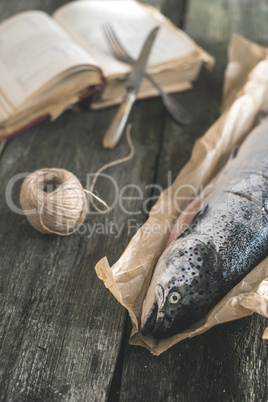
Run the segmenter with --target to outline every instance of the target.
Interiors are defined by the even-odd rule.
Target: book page
[[[148,66],[154,66],[188,56],[194,52],[197,48],[194,42],[184,33],[175,27],[156,10],[142,5],[135,1],[131,0],[120,1],[116,0],[93,0],[89,1],[77,1],[66,5],[57,10],[53,17],[80,45],[98,61],[106,77],[123,74],[129,72],[129,66],[116,60],[112,54],[104,36],[103,29],[104,24],[110,23],[115,30],[122,43],[135,60],[138,56],[144,41],[150,31],[157,25],[162,26],[157,36],[149,59]]]
[[[2,97],[6,98],[7,104],[12,104],[14,108],[18,107],[30,96],[54,78],[65,71],[76,66],[85,65],[90,65],[97,66],[97,62],[74,42],[49,16],[42,12],[36,11],[32,11],[19,14],[3,22],[0,26],[0,85]],[[2,103],[0,97],[0,109]]]

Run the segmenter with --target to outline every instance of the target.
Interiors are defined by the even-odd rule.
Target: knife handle
[[[123,132],[133,104],[135,100],[136,96],[136,92],[132,91],[127,93],[117,112],[112,121],[103,139],[102,143],[104,148],[113,148],[118,142]]]

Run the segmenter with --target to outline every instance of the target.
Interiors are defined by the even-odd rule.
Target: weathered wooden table
[[[125,138],[115,150],[107,151],[102,148],[101,141],[115,108],[91,113],[84,105],[79,113],[68,111],[53,123],[45,122],[8,141],[2,152],[0,160],[1,210],[0,215],[1,229],[0,304],[0,400],[5,401],[190,401],[266,401],[268,396],[267,383],[267,342],[260,339],[268,321],[257,315],[217,327],[202,335],[178,344],[157,358],[145,349],[128,345],[130,322],[126,312],[117,302],[96,276],[94,269],[96,262],[105,255],[113,264],[123,251],[136,229],[127,225],[128,216],[117,205],[108,216],[90,216],[87,220],[87,231],[69,237],[45,236],[35,231],[23,216],[13,213],[5,202],[5,190],[10,178],[21,172],[30,172],[43,167],[56,167],[65,168],[72,172],[86,185],[86,175],[95,171],[106,162],[127,154],[128,148]],[[171,171],[173,179],[189,158],[194,141],[205,132],[218,116],[230,32],[236,31],[262,44],[268,45],[267,19],[268,15],[268,0],[190,0],[188,4],[179,0],[154,1],[150,3],[163,7],[176,24],[181,24],[196,41],[216,57],[217,63],[214,72],[203,71],[193,90],[175,95],[194,114],[194,124],[185,128],[175,124],[166,113],[159,98],[138,102],[132,111],[133,137],[136,153],[132,161],[106,172],[113,176],[120,188],[129,183],[138,184],[146,196],[146,185],[156,183],[165,188],[168,183],[167,171]],[[22,10],[36,8],[51,12],[67,1],[63,0],[2,0],[0,4],[0,18],[3,19]],[[108,184],[100,179],[97,186],[98,194],[110,203],[113,196]],[[99,223],[106,224],[108,229],[111,222],[122,228],[121,233],[98,233],[93,227]],[[146,214],[133,215],[134,223],[141,224],[146,220]],[[132,211],[139,210],[143,201],[137,199],[131,203]],[[13,199],[18,205],[20,182],[14,188]]]

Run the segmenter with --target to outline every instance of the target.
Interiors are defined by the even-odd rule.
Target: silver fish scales
[[[160,339],[172,336],[182,331],[202,318],[249,272],[268,255],[268,118],[266,118],[249,135],[240,148],[236,157],[229,161],[217,179],[212,191],[205,200],[204,207],[194,218],[188,228],[173,241],[166,249],[158,261],[143,305],[142,318],[142,333],[146,335],[152,333],[154,337]]]

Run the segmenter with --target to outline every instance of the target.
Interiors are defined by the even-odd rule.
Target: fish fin
[[[198,220],[199,219],[204,216],[207,212],[209,207],[209,205],[206,205],[205,207],[198,212],[197,213],[193,218],[191,222],[185,230],[185,231],[180,234],[176,239],[177,240],[187,235],[193,228],[196,224]]]
[[[231,160],[235,159],[237,155],[239,150],[239,146],[237,145],[236,145],[232,148],[229,158],[229,160]]]
[[[264,109],[260,110],[258,115],[259,121],[260,122],[261,122],[267,118],[268,116],[268,111],[266,110],[262,110]]]
[[[258,114],[258,119],[260,124],[261,123],[266,120],[268,120],[268,110],[261,109]],[[237,155],[239,150],[239,147],[236,143],[232,149],[229,158],[229,160],[235,159]]]
[[[158,310],[157,303],[154,303],[145,320],[141,327],[141,332],[143,336],[147,336],[153,329],[156,321],[157,313]]]

